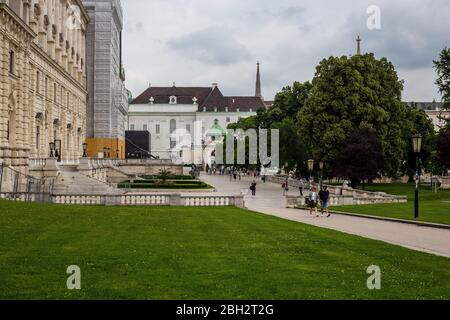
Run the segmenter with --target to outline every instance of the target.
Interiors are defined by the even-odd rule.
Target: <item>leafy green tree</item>
[[[294,82],[292,87],[288,86],[284,87],[281,92],[277,93],[275,97],[273,108],[279,108],[282,112],[282,118],[295,118],[299,111],[304,105],[306,101],[309,97],[312,89],[312,84],[309,82],[299,83],[301,82]]]
[[[287,163],[287,169],[290,170],[296,169],[300,171],[306,158],[306,150],[303,141],[299,135],[297,125],[297,114],[304,105],[310,94],[312,86],[309,82],[302,83],[298,82],[294,82],[293,86],[286,86],[276,95],[273,108],[267,109],[259,109],[256,116],[242,119],[236,123],[228,125],[228,129],[241,130],[255,129],[259,134],[259,129],[278,129],[280,133],[280,162],[283,167]],[[246,159],[248,164],[248,154],[249,150],[247,142],[246,149]],[[235,145],[235,151],[237,154],[237,149]]]
[[[432,155],[435,148],[435,134],[434,125],[423,110],[413,107],[406,106],[406,113],[404,125],[404,135],[407,142],[405,148],[406,157],[401,168],[401,173],[406,174],[409,178],[409,182],[414,182],[414,177],[416,169],[416,156],[412,147],[411,136],[418,133],[423,136],[423,140],[421,154],[421,168],[425,169],[431,173],[433,170],[433,160]]]
[[[403,89],[403,82],[399,80],[397,73],[392,63],[385,58],[379,60],[375,58],[373,54],[367,54],[348,57],[331,57],[320,62],[316,70],[315,76],[312,82],[313,87],[309,98],[299,113],[298,118],[299,131],[315,159],[324,161],[330,165],[333,164],[345,140],[355,128],[372,128],[381,140],[386,158],[386,172],[392,176],[397,175],[405,154],[404,122],[407,111],[405,106],[401,101],[401,93]]]
[[[450,169],[450,130],[441,130],[437,138],[436,144],[437,146],[437,150],[438,162],[446,169]]]
[[[434,67],[438,75],[438,80],[437,78],[436,85],[438,86],[440,94],[441,94],[443,99],[444,105],[447,109],[450,109],[450,48],[444,48],[440,54],[439,59],[434,62]]]

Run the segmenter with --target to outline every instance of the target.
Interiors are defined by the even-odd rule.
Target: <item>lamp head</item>
[[[413,149],[414,153],[418,154],[421,153],[422,145],[423,138],[422,135],[418,134],[414,135],[413,134],[412,139]]]

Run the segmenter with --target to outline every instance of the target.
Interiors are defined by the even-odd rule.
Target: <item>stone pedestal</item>
[[[47,160],[46,158],[46,163],[44,167],[43,168],[43,172],[44,178],[52,178],[57,177],[57,175],[59,170],[57,164],[57,159],[55,158],[48,158]]]

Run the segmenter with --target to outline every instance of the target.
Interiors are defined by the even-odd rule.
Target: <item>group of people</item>
[[[313,212],[314,210],[317,217],[321,216],[323,217],[325,216],[329,218],[331,215],[329,211],[329,207],[330,193],[327,187],[326,186],[322,187],[321,191],[317,193],[317,188],[313,186],[307,198],[307,205],[310,210],[310,215],[313,216]],[[321,213],[319,216],[318,210],[318,206],[320,202],[320,205]]]

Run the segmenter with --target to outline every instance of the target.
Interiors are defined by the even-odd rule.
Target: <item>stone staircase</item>
[[[54,183],[53,190],[53,194],[64,195],[64,194],[79,195],[89,195],[122,194],[124,191],[119,190],[112,185],[84,175],[77,171],[76,166],[64,165],[60,165],[58,175]]]

